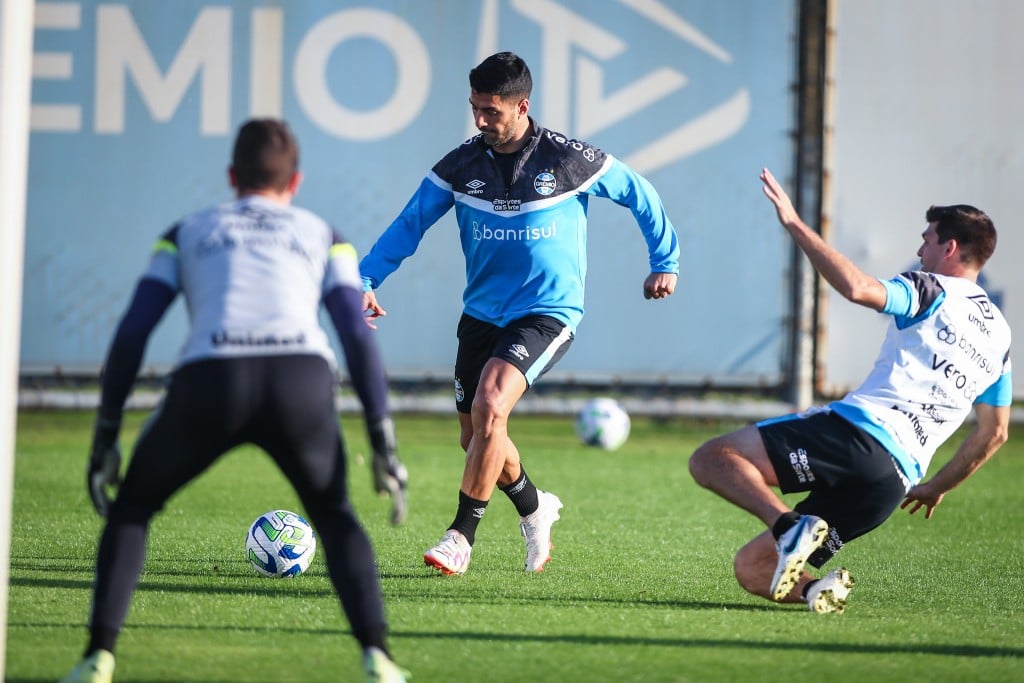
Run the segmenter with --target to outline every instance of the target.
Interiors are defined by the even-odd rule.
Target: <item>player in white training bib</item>
[[[848,300],[891,316],[888,332],[873,368],[861,386],[829,405],[759,423],[704,443],[690,458],[690,471],[698,483],[763,520],[768,529],[739,550],[734,563],[737,580],[746,591],[775,601],[804,602],[814,612],[842,612],[854,581],[847,569],[837,568],[819,579],[805,570],[806,564],[820,569],[843,545],[877,527],[901,505],[912,514],[924,506],[929,518],[946,493],[974,473],[1007,439],[1011,403],[1010,328],[999,310],[977,283],[979,272],[996,248],[996,231],[989,217],[969,205],[930,206],[920,250],[921,269],[883,281],[867,275],[802,222],[779,183],[766,168],[761,175],[764,191],[775,207],[780,222],[827,282]],[[928,479],[924,479],[936,449],[963,424],[973,409],[978,422],[951,459]],[[791,510],[771,488],[787,493],[805,491],[810,493]]]

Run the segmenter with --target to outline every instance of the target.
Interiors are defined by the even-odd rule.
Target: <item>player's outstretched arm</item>
[[[900,507],[913,514],[922,507],[926,507],[926,518],[931,518],[935,508],[942,500],[945,494],[968,478],[990,458],[1008,438],[1008,428],[1010,417],[1010,406],[994,406],[977,402],[975,409],[978,421],[976,426],[967,436],[952,458],[930,479],[915,486],[909,492]]]
[[[885,287],[875,278],[864,273],[844,255],[827,243],[813,230],[807,226],[797,213],[789,197],[769,170],[765,167],[760,175],[764,193],[775,207],[779,222],[792,236],[811,262],[813,266],[838,293],[848,300],[876,310],[883,310],[887,297]]]

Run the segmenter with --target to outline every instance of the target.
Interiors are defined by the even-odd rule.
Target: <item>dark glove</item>
[[[117,443],[121,422],[97,418],[94,428],[94,433],[87,473],[87,488],[93,504],[98,514],[105,518],[108,513],[111,502],[109,487],[116,489],[120,483],[119,473],[121,461],[121,454]]]
[[[379,493],[388,493],[392,498],[393,504],[391,523],[398,526],[405,521],[407,514],[407,487],[408,477],[407,470],[397,456],[397,448],[393,422],[389,416],[375,420],[368,420],[367,425],[368,436],[373,453],[372,466],[375,490]]]

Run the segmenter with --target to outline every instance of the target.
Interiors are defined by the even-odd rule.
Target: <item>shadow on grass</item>
[[[922,655],[985,658],[1024,658],[1023,648],[955,644],[835,643],[809,640],[753,642],[739,639],[675,638],[581,634],[531,634],[468,632],[449,632],[393,630],[389,636],[395,640],[450,641],[461,644],[469,641],[548,645],[559,644],[590,646],[637,646],[681,648],[732,649],[738,651],[759,650],[827,652],[839,654]],[[199,632],[204,631],[242,633],[265,633],[346,637],[351,636],[351,631],[345,629],[309,628],[276,625],[272,627],[254,626],[206,626],[164,624],[158,625],[133,624],[128,627],[137,631]],[[54,627],[52,623],[24,623],[11,622],[9,626],[29,628]],[[81,625],[69,625],[79,629]]]
[[[552,635],[456,633],[393,631],[391,637],[418,640],[443,640],[527,643],[558,643],[605,646],[635,646],[639,645],[668,647],[711,648],[729,648],[739,650],[765,650],[798,651],[868,654],[916,654],[968,657],[999,657],[1024,658],[1024,648],[978,646],[955,644],[850,644],[818,642],[808,640],[799,642],[752,642],[744,640],[678,638],[660,638],[641,636],[574,635],[570,634]]]
[[[469,641],[548,644],[558,643],[597,646],[636,646],[704,648],[728,648],[738,650],[766,650],[846,653],[931,655],[984,658],[1006,657],[1024,659],[1024,648],[959,644],[858,644],[821,642],[810,640],[797,642],[686,638],[663,638],[643,636],[620,636],[584,634],[524,634],[506,633],[411,631],[393,630],[390,635],[395,638],[462,642]],[[629,597],[599,598],[588,596],[532,596],[516,595],[516,603],[555,606],[583,604],[615,605],[640,608],[659,607],[687,610],[775,611],[777,606],[677,600],[646,599]],[[273,593],[261,592],[252,585],[243,586],[180,584],[157,581],[147,582],[144,575],[137,591],[242,595],[260,594],[261,599],[294,599],[297,594],[333,598],[335,593],[328,583],[313,587],[301,584],[301,580],[269,581],[281,589]],[[158,625],[132,624],[133,629],[159,631],[216,631],[246,633],[274,632],[313,635],[351,635],[350,631],[342,629],[288,627],[232,626]],[[508,597],[491,593],[429,594],[411,588],[400,592],[386,591],[387,601],[398,599],[471,605],[508,603]],[[10,587],[41,587],[92,591],[92,580],[15,577],[10,580]],[[32,623],[9,620],[8,627],[21,628],[59,627],[64,626],[80,628],[81,624]],[[431,573],[409,573],[404,579],[427,581],[451,581]],[[160,576],[178,575],[198,578],[194,572],[159,572]],[[208,575],[215,580],[235,573]]]
[[[258,595],[262,598],[271,599],[293,599],[299,594],[308,596],[329,597],[334,595],[333,588],[328,584],[324,586],[312,586],[303,583],[299,580],[287,579],[278,580],[253,576],[252,581],[265,581],[274,585],[278,590],[272,593],[261,591],[254,584],[234,587],[225,585],[175,584],[153,581],[147,581],[144,575],[137,588],[136,592],[152,591],[169,593],[243,595]],[[20,578],[12,578],[8,584],[12,587],[33,587],[92,590],[92,580],[67,579],[63,580]],[[210,579],[218,580],[222,577],[217,575],[201,576],[194,573],[182,573],[194,580]]]
[[[194,573],[181,573],[193,579],[192,583],[177,584],[160,581],[147,581],[145,574],[135,592],[153,591],[163,593],[226,595],[258,595],[262,599],[277,599],[290,600],[298,596],[333,598],[335,594],[329,583],[314,586],[299,579],[276,580],[253,576],[246,577],[253,582],[235,587],[221,583],[205,585],[194,581],[207,578],[218,581],[221,575],[199,576]],[[630,596],[612,597],[601,597],[574,595],[550,595],[532,596],[519,594],[514,597],[518,605],[533,604],[541,606],[562,607],[576,605],[606,605],[643,608],[660,607],[687,610],[707,610],[766,611],[772,609],[771,605],[754,605],[748,604],[638,598]],[[509,596],[486,591],[455,594],[441,594],[427,593],[411,588],[403,591],[385,590],[386,602],[401,600],[415,602],[444,603],[450,605],[500,605],[508,603]],[[10,580],[10,587],[34,587],[92,591],[92,581],[83,579],[66,579],[62,580],[18,577]],[[439,583],[450,579],[424,573],[408,578]],[[273,586],[273,592],[263,591],[260,586]]]

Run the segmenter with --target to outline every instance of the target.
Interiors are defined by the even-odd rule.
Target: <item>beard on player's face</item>
[[[497,129],[491,128],[481,131],[484,139],[485,143],[491,147],[501,147],[511,141],[515,133],[514,125],[503,129],[499,128]]]

